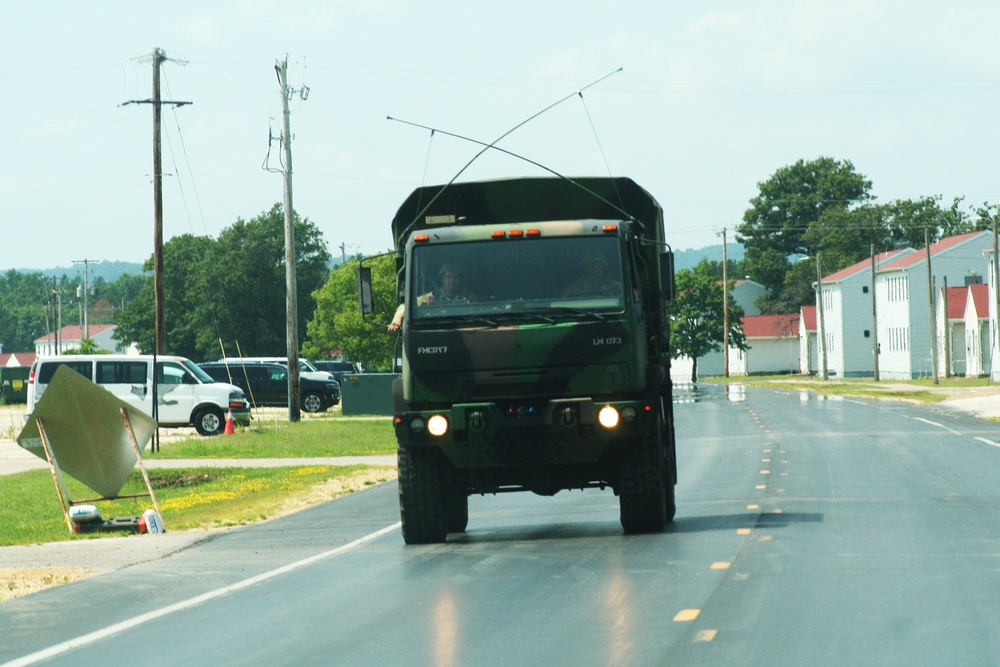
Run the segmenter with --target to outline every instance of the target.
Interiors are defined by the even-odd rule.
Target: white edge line
[[[948,431],[953,434],[957,435],[961,435],[961,433],[950,428],[942,424],[918,417],[913,417],[914,420],[922,422],[930,425],[935,426]]]
[[[82,647],[173,613],[190,608],[222,596],[248,587],[296,570],[320,560],[336,556],[383,536],[400,528],[402,523],[398,522],[344,545],[241,581],[164,607],[63,642],[11,661],[3,663],[0,667],[21,667],[39,662],[76,648]]]
[[[1000,448],[1000,443],[998,443],[982,437],[975,437],[974,439],[981,442],[993,447],[997,447]]]

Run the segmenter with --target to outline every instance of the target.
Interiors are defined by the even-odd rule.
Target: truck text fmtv
[[[610,487],[620,497],[620,517],[625,533],[660,531],[675,515],[676,460],[671,387],[668,310],[673,290],[672,254],[665,242],[661,207],[649,193],[628,178],[551,178],[545,177],[458,183],[416,189],[402,204],[393,221],[402,339],[402,373],[394,388],[394,422],[398,445],[400,511],[404,539],[408,544],[440,542],[467,527],[469,495],[521,491],[551,496],[561,490]],[[370,267],[360,266],[361,311],[373,313]]]

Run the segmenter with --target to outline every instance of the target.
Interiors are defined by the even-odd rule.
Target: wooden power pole
[[[153,253],[154,265],[155,337],[155,354],[165,354],[166,340],[164,310],[163,268],[163,223],[161,137],[161,111],[164,104],[177,107],[191,104],[191,101],[168,101],[162,100],[160,89],[160,71],[162,63],[167,59],[165,52],[159,48],[154,48],[152,56],[153,81],[151,98],[144,100],[132,100],[123,104],[151,104],[153,108],[153,178],[154,200],[154,249]]]
[[[287,55],[283,61],[276,61],[275,68],[278,78],[282,102],[282,144],[284,168],[284,221],[285,243],[286,289],[286,340],[289,375],[288,394],[288,418],[290,422],[298,422],[300,418],[299,398],[300,394],[300,382],[298,348],[296,254],[292,191],[292,163],[290,121],[288,102],[293,91],[289,87],[287,81]]]
[[[724,227],[722,231],[723,247],[723,340],[724,363],[724,377],[728,378],[730,374],[729,367],[729,332],[728,285],[728,275],[727,266],[728,262],[727,253],[727,231]]]

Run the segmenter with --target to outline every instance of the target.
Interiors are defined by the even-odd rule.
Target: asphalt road
[[[0,659],[4,664],[201,665],[259,664],[428,665],[995,665],[1000,639],[1000,425],[939,409],[711,385],[679,393],[677,409],[680,475],[677,520],[665,534],[623,537],[618,523],[617,500],[609,491],[563,492],[551,499],[522,494],[471,499],[469,531],[437,546],[405,547],[397,529],[396,483],[387,483],[282,519],[218,534],[164,558],[0,604]]]

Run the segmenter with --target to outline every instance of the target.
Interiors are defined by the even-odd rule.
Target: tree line
[[[956,198],[946,206],[939,194],[878,204],[872,195],[872,181],[856,170],[852,162],[823,157],[782,167],[758,185],[758,193],[750,202],[736,230],[736,239],[746,248],[743,260],[728,263],[728,276],[749,277],[767,288],[767,293],[754,304],[765,314],[797,314],[802,306],[815,304],[815,284],[817,273],[828,275],[880,253],[903,247],[921,248],[944,237],[991,228],[998,207],[987,202],[979,206],[964,206],[964,198]],[[733,285],[733,281],[723,290],[721,262],[705,261],[693,269],[677,271],[677,300],[672,309],[672,356],[691,356],[695,375],[699,356],[722,350],[722,301]],[[746,341],[738,327],[742,313],[730,297],[730,340],[737,349],[746,349]]]
[[[53,331],[61,320],[63,326],[83,324],[82,303],[83,280],[78,276],[47,277],[40,272],[21,272],[10,270],[0,276],[0,343],[6,352],[34,351],[34,341]],[[89,324],[112,324],[117,312],[136,297],[146,280],[145,276],[123,274],[113,281],[97,278],[90,282],[87,303]]]
[[[746,251],[743,260],[729,263],[728,276],[748,276],[769,290],[756,304],[764,314],[795,313],[815,300],[816,257],[825,275],[867,258],[872,251],[882,252],[906,245],[917,248],[946,236],[988,227],[997,208],[987,203],[964,211],[961,197],[945,206],[938,195],[878,204],[872,194],[872,182],[848,162],[822,157],[782,167],[760,184],[735,232]],[[227,356],[283,356],[287,353],[284,250],[284,216],[280,203],[270,209],[249,220],[239,219],[215,238],[191,235],[176,236],[164,244],[164,281],[167,351],[200,361]],[[357,304],[357,257],[331,270],[328,247],[316,224],[295,214],[298,311],[302,356],[323,359],[335,353],[374,369],[389,370],[396,356],[395,339],[381,327],[362,321]],[[678,298],[672,309],[672,353],[696,359],[722,347],[722,263],[705,261],[695,268],[677,271]],[[123,275],[113,282],[94,280],[90,323],[116,323],[116,338],[148,352],[154,348],[154,307],[151,257],[140,276]],[[32,341],[55,328],[54,316],[46,311],[54,286],[43,275],[12,272],[0,277],[0,340],[8,351],[32,350]],[[395,307],[395,258],[387,255],[366,260],[373,270],[375,300],[380,310],[371,319],[387,324]],[[730,299],[730,339],[738,349],[747,345],[738,324],[742,313]],[[55,289],[74,296],[79,279],[62,276]]]
[[[167,351],[200,361],[232,356],[287,356],[287,317],[284,233],[284,213],[280,203],[250,220],[239,219],[216,237],[185,235],[174,237],[163,245],[164,314]],[[319,227],[294,212],[297,312],[301,356],[317,359],[339,354],[372,368],[387,369],[392,356],[390,336],[363,322],[333,322],[340,314],[325,312],[329,306],[357,311],[355,261],[330,269],[330,253]],[[116,315],[116,338],[123,342],[135,342],[146,353],[155,347],[153,282],[150,276],[135,299]],[[331,291],[353,292],[353,299],[330,297]],[[364,334],[358,334],[349,326],[364,325]],[[373,345],[373,338],[383,338],[381,346]],[[152,257],[144,265],[148,271],[152,266]]]

